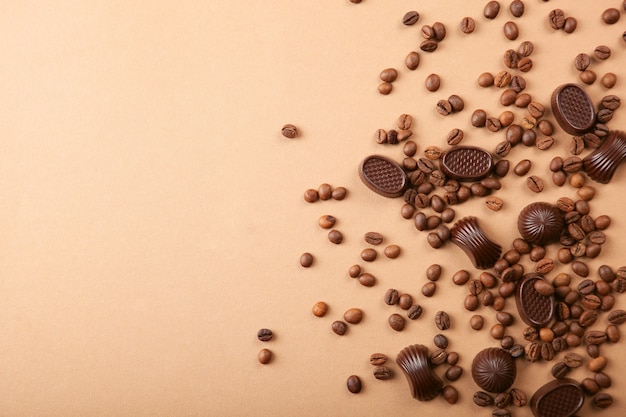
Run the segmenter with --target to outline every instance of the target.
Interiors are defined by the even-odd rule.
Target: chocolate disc
[[[466,146],[455,146],[445,151],[441,156],[440,168],[447,177],[460,181],[474,181],[482,179],[490,174],[494,166],[492,155],[487,151],[478,147]]]
[[[499,348],[486,348],[477,354],[472,363],[472,377],[478,386],[487,392],[496,393],[505,392],[513,383],[516,377],[516,365],[514,360],[510,354],[504,350]]]
[[[583,159],[583,164],[584,170],[590,178],[597,182],[605,184],[610,181],[619,164],[626,158],[626,132],[620,131],[610,131],[608,136],[596,150]]]
[[[522,237],[527,241],[536,245],[544,245],[553,242],[558,241],[565,225],[562,213],[556,206],[545,202],[536,202],[528,205],[521,211],[518,217],[518,229]]]
[[[423,345],[417,344],[405,347],[397,356],[396,362],[400,367],[405,375],[409,384],[411,391],[413,397],[421,401],[427,401],[433,399],[442,391],[443,385],[442,381],[433,370],[430,363],[428,348]]]
[[[470,216],[457,221],[451,230],[451,240],[466,253],[476,268],[481,269],[486,269],[493,266],[500,256],[501,252],[501,246],[490,240],[484,233],[480,227],[476,218]]]
[[[377,155],[372,155],[364,159],[360,165],[359,170],[359,176],[365,185],[373,191],[386,197],[398,197],[402,196],[407,187],[409,182],[406,174],[400,165],[394,161],[385,157]]]
[[[537,390],[530,399],[530,408],[535,417],[571,417],[579,411],[584,402],[584,394],[580,385],[575,381],[568,378],[556,379],[549,382]]]
[[[545,279],[541,276],[536,274],[528,274],[523,279],[518,282],[516,289],[516,305],[520,316],[525,323],[534,327],[542,327],[549,323],[554,315],[555,303],[554,296],[545,296],[538,293],[534,286],[536,281]]]
[[[587,132],[593,127],[596,118],[594,106],[589,96],[583,88],[576,84],[565,84],[558,87],[553,93],[551,99],[551,106],[555,118],[563,130],[572,135],[581,135]]]

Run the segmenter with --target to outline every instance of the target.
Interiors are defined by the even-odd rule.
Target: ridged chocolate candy
[[[549,323],[553,317],[555,306],[554,296],[545,296],[538,293],[534,286],[536,280],[544,280],[543,277],[537,274],[527,274],[517,284],[515,297],[516,301],[516,305],[520,316],[525,323],[534,327],[542,327]]]
[[[364,159],[359,167],[359,176],[365,185],[373,191],[383,196],[392,198],[402,196],[409,183],[407,175],[401,166],[396,162],[383,156],[377,155],[371,155]]]
[[[553,93],[551,99],[551,107],[556,120],[563,130],[572,135],[581,135],[587,132],[593,127],[596,118],[594,106],[589,96],[581,86],[576,84],[565,84],[558,87]]]
[[[613,176],[617,168],[626,157],[626,132],[620,131],[610,131],[608,136],[599,147],[583,159],[583,164],[584,170],[591,179],[597,182],[605,184],[609,182]]]
[[[516,376],[516,365],[514,360],[508,352],[499,348],[486,348],[477,354],[474,358],[471,369],[472,377],[477,385],[485,391],[493,393],[499,393],[504,392],[511,387],[515,380]]]
[[[478,147],[466,146],[455,146],[445,151],[441,156],[440,168],[447,177],[460,181],[475,181],[484,178],[490,174],[494,166],[492,155],[487,151]]]
[[[489,239],[484,233],[480,227],[476,218],[471,216],[468,216],[456,222],[451,231],[451,240],[466,253],[476,268],[481,269],[487,269],[493,266],[500,256],[501,252],[501,246]]]
[[[431,366],[428,349],[425,345],[415,344],[406,347],[397,355],[396,362],[399,365],[406,377],[410,387],[412,396],[421,401],[427,401],[432,399],[441,393],[443,386],[442,380],[436,375]]]
[[[562,213],[555,205],[544,202],[536,202],[528,205],[521,211],[518,217],[518,229],[523,239],[535,245],[544,245],[553,242],[558,241],[565,225],[564,219]]]
[[[556,379],[551,381],[544,385],[535,392],[531,398],[529,403],[531,410],[535,417],[571,417],[579,411],[584,402],[584,394],[580,385],[575,381],[568,378]]]

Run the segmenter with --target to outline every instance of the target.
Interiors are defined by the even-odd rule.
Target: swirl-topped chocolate
[[[553,242],[558,241],[565,225],[564,219],[561,211],[555,205],[544,202],[536,202],[528,205],[521,211],[518,217],[518,229],[522,237],[527,241],[536,245],[544,245]]]
[[[511,355],[506,351],[499,348],[486,348],[478,353],[473,360],[471,369],[472,377],[477,385],[484,390],[488,392],[497,393],[505,392],[513,383],[516,377],[517,370],[515,362]]]
[[[469,216],[456,222],[450,232],[452,241],[466,253],[476,268],[481,269],[486,269],[492,267],[498,259],[501,253],[501,246],[492,241],[487,237],[479,226],[477,218]]]

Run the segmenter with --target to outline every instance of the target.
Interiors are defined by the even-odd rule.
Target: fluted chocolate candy
[[[555,306],[554,296],[545,296],[540,294],[535,288],[535,281],[545,279],[537,274],[527,274],[517,284],[515,297],[516,301],[516,305],[520,316],[524,322],[530,326],[537,327],[542,327],[549,323],[553,317]]]
[[[478,353],[473,360],[471,369],[472,377],[477,385],[485,391],[493,393],[499,393],[504,392],[511,387],[515,380],[516,376],[516,365],[514,360],[508,352],[499,348],[486,348]]]
[[[581,386],[575,381],[568,378],[556,379],[549,382],[538,389],[530,399],[530,408],[535,417],[570,417],[577,413],[584,403],[584,395]]]
[[[466,253],[476,268],[481,269],[486,269],[493,266],[500,256],[501,252],[501,246],[491,240],[487,237],[479,226],[477,218],[469,216],[456,222],[450,232],[452,241]]]
[[[402,167],[396,162],[383,156],[377,155],[371,155],[364,159],[359,167],[359,176],[365,185],[373,191],[383,196],[392,198],[402,196],[407,187],[409,182],[406,174]]]
[[[494,166],[492,155],[487,151],[478,147],[468,146],[455,146],[445,151],[441,156],[440,169],[445,173],[448,178],[454,179],[460,181],[475,181],[484,178],[490,174]]]
[[[594,106],[589,96],[583,88],[579,85],[570,83],[562,85],[556,88],[551,97],[551,107],[556,120],[563,130],[572,135],[581,135],[587,132],[593,127],[596,117]]]
[[[544,202],[536,202],[528,205],[521,211],[518,217],[518,229],[523,239],[535,245],[544,245],[553,242],[558,241],[565,225],[564,219],[562,213],[555,205]]]
[[[613,176],[617,168],[626,157],[626,132],[620,131],[610,131],[608,136],[596,150],[583,159],[583,164],[584,170],[591,179],[597,182],[605,184],[609,182]]]
[[[443,382],[432,369],[429,357],[428,348],[423,345],[415,344],[406,347],[397,355],[396,362],[399,365],[406,377],[410,387],[412,396],[421,401],[427,401],[432,399],[441,393],[443,386]]]

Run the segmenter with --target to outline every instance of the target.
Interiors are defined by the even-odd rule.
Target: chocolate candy
[[[608,136],[596,150],[583,159],[583,164],[584,170],[590,178],[597,182],[605,184],[609,182],[614,174],[619,164],[623,161],[626,156],[626,132],[617,131],[610,131]]]
[[[409,183],[407,175],[399,164],[392,160],[382,156],[376,155],[371,155],[364,159],[360,165],[359,170],[359,176],[365,185],[373,191],[383,196],[392,198],[402,196]]]
[[[405,375],[409,384],[411,391],[413,397],[421,401],[427,401],[433,399],[442,391],[443,385],[442,381],[433,370],[430,363],[428,348],[423,345],[417,344],[405,347],[397,356],[396,362],[400,367]]]
[[[544,245],[553,242],[558,241],[565,225],[562,213],[556,206],[545,202],[537,202],[527,205],[520,213],[518,219],[518,229],[522,237],[530,243],[537,245]]]
[[[542,327],[550,322],[554,314],[555,302],[553,294],[549,296],[541,295],[535,288],[535,281],[544,279],[540,275],[534,274],[526,274],[523,279],[518,282],[516,290],[516,303],[519,314],[523,321],[529,325],[535,327]]]
[[[581,386],[575,381],[568,378],[552,380],[539,388],[530,399],[530,407],[535,417],[571,417],[581,408],[584,402],[584,395]]]
[[[477,218],[470,216],[457,221],[451,230],[451,240],[466,253],[476,268],[481,269],[487,269],[493,266],[500,256],[501,252],[501,246],[492,241],[487,237],[479,226]]]
[[[482,179],[490,174],[494,166],[492,155],[487,151],[478,147],[466,146],[455,146],[445,151],[441,156],[440,169],[445,173],[447,177],[460,181],[474,181]]]
[[[589,131],[593,126],[596,117],[593,103],[584,89],[580,86],[576,84],[565,84],[558,87],[553,93],[551,99],[551,105],[555,118],[563,130],[572,135],[581,135]]]
[[[508,352],[499,348],[486,348],[478,353],[473,360],[471,369],[472,377],[478,386],[485,391],[493,393],[498,393],[505,392],[513,383],[516,377],[516,365],[514,360]]]

